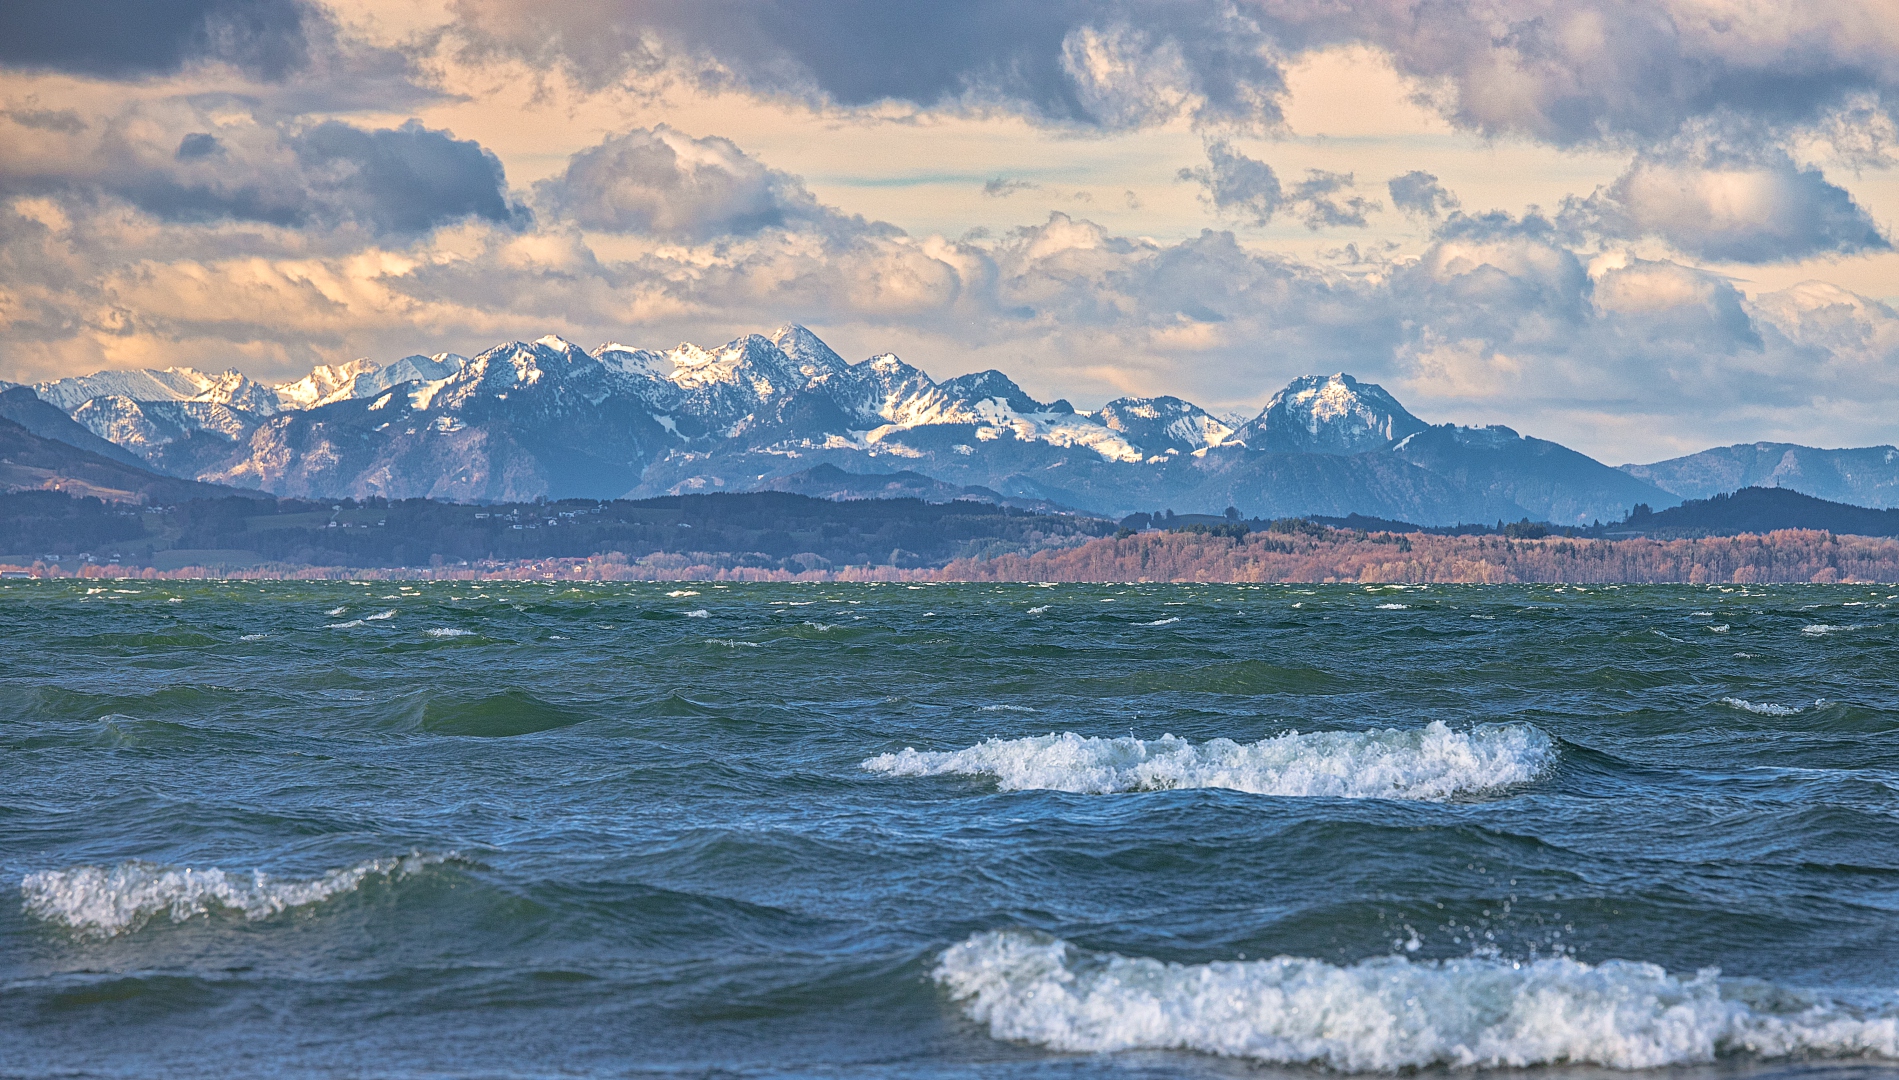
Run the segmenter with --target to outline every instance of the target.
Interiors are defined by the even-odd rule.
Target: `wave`
[[[1757,703],[1734,697],[1722,697],[1718,702],[1753,714],[1780,717],[1796,715],[1803,711],[1803,707],[1783,705],[1774,703]]]
[[[452,638],[470,636],[474,636],[476,632],[469,630],[457,628],[442,627],[428,630],[424,632],[426,636],[437,638]]]
[[[60,924],[92,937],[107,938],[138,930],[158,915],[167,915],[174,924],[222,910],[256,921],[353,891],[372,879],[398,880],[455,857],[414,852],[405,856],[372,860],[305,879],[277,878],[262,871],[230,872],[217,868],[172,867],[134,860],[107,867],[90,865],[25,874],[21,884],[24,911],[44,921]]]
[[[1138,625],[1147,626],[1161,626],[1173,624],[1181,621],[1179,616],[1163,618],[1148,622],[1139,623]]]
[[[1804,635],[1816,637],[1823,636],[1855,628],[1851,626],[1835,625],[1817,623],[1803,626],[1801,631]]]
[[[709,609],[697,609],[684,612],[684,617],[691,618],[709,618],[710,614]]]
[[[384,621],[395,618],[398,613],[395,609],[390,609],[383,612],[344,622],[324,624],[323,628],[330,629],[338,629],[359,627],[373,621]]]
[[[1407,610],[1409,606],[1401,603],[1386,603],[1377,605],[1375,609],[1382,610]]]
[[[965,750],[923,753],[911,748],[866,759],[860,766],[867,771],[895,776],[992,775],[1002,791],[1045,789],[1094,794],[1193,788],[1222,788],[1264,795],[1439,800],[1533,781],[1555,760],[1555,743],[1538,728],[1522,724],[1485,726],[1461,733],[1436,720],[1422,729],[1291,733],[1247,744],[1219,738],[1197,745],[1169,734],[1152,741],[1132,737],[1100,738],[1067,733],[1015,739],[991,739]]]
[[[1647,962],[1610,961],[1592,966],[1566,957],[1520,962],[1481,957],[1438,961],[1380,958],[1343,966],[1305,957],[1186,965],[1082,950],[1061,940],[1021,931],[982,932],[945,951],[932,974],[971,1019],[987,1025],[992,1036],[1071,1052],[1182,1049],[1283,1064],[1314,1064],[1349,1073],[1434,1067],[1509,1067],[1569,1063],[1636,1069],[1711,1061],[1723,1054],[1899,1057],[1899,1012],[1869,1012],[1760,983],[1721,980],[1712,968],[1686,980]]]

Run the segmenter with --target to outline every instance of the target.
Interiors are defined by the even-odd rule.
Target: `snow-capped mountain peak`
[[[1233,437],[1236,428],[1196,405],[1176,397],[1162,396],[1150,398],[1123,398],[1107,403],[1093,416],[1151,455],[1194,452],[1221,445]]]
[[[1346,373],[1328,376],[1312,375],[1296,378],[1271,398],[1261,414],[1240,429],[1235,437],[1252,448],[1272,451],[1353,454],[1389,447],[1392,443],[1427,427],[1377,384],[1361,383]]]

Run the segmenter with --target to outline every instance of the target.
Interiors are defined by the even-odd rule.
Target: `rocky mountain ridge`
[[[366,360],[319,368],[296,382],[264,386],[234,371],[212,375],[187,369],[101,373],[37,385],[33,391],[89,431],[169,475],[305,497],[428,497],[465,501],[628,496],[770,489],[822,465],[857,475],[911,472],[951,488],[1117,516],[1134,511],[1218,512],[1230,504],[1256,516],[1357,513],[1437,524],[1529,517],[1568,525],[1619,519],[1637,502],[1660,508],[1681,500],[1649,480],[1510,429],[1428,425],[1381,388],[1343,373],[1294,379],[1251,420],[1230,422],[1178,397],[1120,398],[1089,414],[1064,401],[1038,402],[999,370],[938,380],[889,353],[849,363],[803,326],[790,325],[710,349],[686,343],[662,352],[610,343],[589,351],[555,336],[499,345],[470,358],[447,353],[409,356],[385,366]]]

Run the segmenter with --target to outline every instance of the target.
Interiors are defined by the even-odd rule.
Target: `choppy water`
[[[1526,1066],[1543,1075],[1667,1069],[1667,1075],[1888,1075],[1899,1067],[1899,600],[1886,588],[1451,587],[126,584],[12,582],[0,592],[0,1075],[1188,1077]]]

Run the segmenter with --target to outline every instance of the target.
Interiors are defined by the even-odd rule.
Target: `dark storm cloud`
[[[947,103],[1001,104],[1043,119],[1123,126],[1164,119],[1190,98],[1201,118],[1276,122],[1281,73],[1261,52],[1264,42],[1255,23],[1224,4],[1134,0],[1105,4],[1075,0],[924,2],[920,0],[617,0],[460,0],[458,33],[474,54],[503,53],[566,69],[588,86],[607,86],[628,74],[671,72],[702,82],[857,106],[893,99],[928,105]]]
[[[90,128],[61,132],[62,138],[23,142],[1,126],[0,153],[0,194],[51,194],[87,215],[115,199],[128,202],[160,221],[177,223],[258,222],[281,226],[330,230],[346,227],[375,234],[416,234],[469,217],[508,224],[525,224],[526,210],[510,202],[501,161],[482,146],[413,121],[396,128],[367,130],[333,120],[310,126],[223,114],[215,135],[201,129],[219,99],[192,109],[178,105],[135,106]]]
[[[323,123],[299,135],[294,142],[296,156],[309,167],[318,204],[383,232],[420,233],[438,225],[471,217],[497,222],[524,220],[524,211],[508,203],[503,166],[498,158],[475,141],[454,139],[448,132],[428,129],[413,120],[398,128],[367,131],[336,121]]]
[[[1431,219],[1435,219],[1459,207],[1459,199],[1439,183],[1436,175],[1418,169],[1388,180],[1387,187],[1394,206],[1405,213]]]
[[[1485,133],[1524,135],[1559,145],[1655,143],[1669,138],[1688,122],[1724,113],[1754,118],[1768,135],[1779,129],[1890,119],[1899,93],[1899,61],[1892,49],[1894,15],[1882,0],[1842,0],[1828,5],[1723,7],[1680,0],[1471,0],[1464,2],[1293,0],[1200,0],[881,2],[874,0],[617,0],[459,0],[457,34],[473,53],[501,52],[564,68],[594,87],[662,70],[708,83],[858,106],[893,98],[925,105],[964,102],[1000,104],[1039,118],[1121,127],[1163,122],[1187,108],[1199,122],[1274,125],[1284,85],[1276,59],[1334,45],[1367,44],[1386,50],[1399,70],[1441,91],[1432,96],[1453,122]]]
[[[297,0],[15,0],[0,5],[0,65],[118,78],[130,78],[173,72],[192,61],[208,59],[230,62],[263,77],[277,80],[308,62],[312,31],[327,27],[327,15]]]

